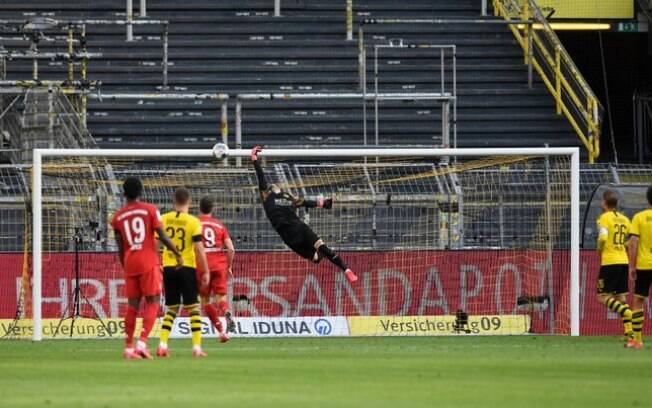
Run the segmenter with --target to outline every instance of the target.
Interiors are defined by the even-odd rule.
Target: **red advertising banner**
[[[569,329],[569,252],[559,251],[554,254],[551,274],[547,269],[544,253],[532,251],[403,251],[381,252],[344,252],[340,255],[359,276],[359,282],[352,284],[327,260],[316,266],[288,252],[238,252],[234,271],[235,277],[229,284],[230,295],[246,295],[251,303],[239,302],[238,315],[279,317],[320,316],[452,315],[460,308],[469,314],[496,315],[531,313],[534,333],[567,333]],[[79,257],[80,284],[84,298],[82,312],[86,315],[92,314],[91,306],[103,317],[120,317],[126,304],[121,268],[115,254],[97,253],[81,253]],[[618,318],[599,304],[595,292],[595,283],[599,266],[597,256],[590,250],[582,253],[580,306],[582,334],[601,335],[618,335],[622,330]],[[72,301],[75,281],[75,254],[44,254],[43,277],[43,318],[59,318]],[[0,319],[9,319],[15,316],[23,263],[23,254],[0,254],[2,299],[0,303]],[[517,305],[520,297],[540,297],[555,306],[530,308]]]

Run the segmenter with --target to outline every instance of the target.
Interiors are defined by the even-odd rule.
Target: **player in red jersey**
[[[202,228],[203,241],[210,271],[210,278],[209,285],[200,289],[200,296],[204,312],[218,331],[220,340],[223,344],[230,339],[224,331],[219,318],[220,314],[225,316],[227,324],[227,332],[235,332],[235,326],[227,299],[227,279],[229,275],[233,276],[232,270],[235,253],[235,249],[226,227],[222,222],[212,217],[214,202],[210,197],[203,197],[200,201],[200,214],[199,218]],[[203,272],[199,266],[197,270],[199,280]],[[214,302],[211,302],[211,296],[215,296]]]
[[[163,230],[158,209],[153,205],[139,200],[143,188],[139,178],[129,177],[123,182],[123,189],[126,200],[126,204],[113,216],[112,223],[119,252],[119,258],[125,272],[126,291],[128,305],[125,317],[126,345],[123,357],[129,359],[152,358],[147,348],[146,341],[156,319],[161,291],[162,279],[157,246],[157,235],[164,245],[174,252],[177,257],[177,264],[182,265],[181,255],[175,246]],[[137,314],[142,296],[145,299],[143,326],[135,349],[133,341]]]

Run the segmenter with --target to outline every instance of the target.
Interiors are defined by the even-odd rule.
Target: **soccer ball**
[[[216,158],[220,160],[224,160],[228,157],[229,149],[227,145],[223,143],[218,143],[214,145],[213,149],[213,153]]]

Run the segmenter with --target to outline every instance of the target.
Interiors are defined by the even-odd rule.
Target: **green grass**
[[[122,343],[114,340],[29,342],[23,341],[0,341],[0,407],[7,407],[268,407],[480,407],[628,407],[652,405],[652,354],[650,350],[625,350],[616,338],[520,337],[449,337],[445,338],[386,338],[233,340],[225,345],[205,340],[208,358],[196,361],[189,356],[189,340],[172,341],[172,358],[149,361],[125,361],[121,359]]]

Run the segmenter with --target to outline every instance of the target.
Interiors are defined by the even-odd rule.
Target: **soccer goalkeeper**
[[[342,270],[350,282],[355,282],[358,278],[339,256],[325,244],[323,240],[307,225],[297,216],[296,211],[299,207],[312,208],[318,207],[328,209],[332,208],[333,202],[331,198],[321,198],[315,201],[294,197],[289,193],[280,189],[277,185],[267,183],[264,172],[258,161],[258,154],[263,150],[259,145],[251,150],[251,157],[258,179],[260,195],[266,216],[285,244],[293,251],[307,260],[318,263],[325,257]]]

